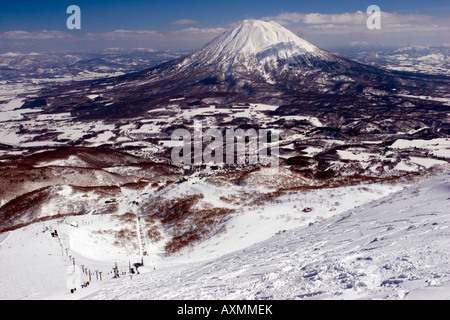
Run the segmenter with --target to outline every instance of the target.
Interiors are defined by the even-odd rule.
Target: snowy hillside
[[[266,241],[211,261],[164,268],[149,272],[134,280],[124,279],[110,284],[87,297],[93,299],[234,299],[296,299],[300,298],[331,299],[376,298],[401,299],[431,298],[450,299],[449,228],[450,208],[448,195],[450,190],[449,176],[445,175],[409,188],[395,194],[353,209],[332,218],[303,227],[280,233]],[[254,232],[258,232],[256,225]]]
[[[130,237],[124,232],[121,241],[114,237],[114,230],[139,230],[139,225],[131,214],[117,215],[89,215],[41,222],[0,235],[0,299],[304,299],[333,299],[376,298],[399,299],[429,298],[448,299],[450,286],[449,241],[449,175],[443,175],[396,192],[402,185],[373,184],[361,186],[324,189],[282,197],[277,202],[255,210],[249,209],[227,221],[227,230],[196,246],[186,248],[172,256],[163,255],[160,245],[148,245],[149,255],[144,257],[144,266],[139,268],[140,275],[128,273],[128,266],[138,262],[141,254],[138,242],[143,240],[137,233]],[[116,262],[122,277],[113,280],[112,269]],[[185,194],[189,188],[203,189],[208,186],[183,184]],[[83,289],[79,286],[90,278],[87,270],[91,271],[91,285]],[[331,199],[338,210],[329,209]],[[311,206],[313,211],[299,209],[307,205]],[[78,290],[72,295],[69,291],[74,285]],[[51,237],[55,229],[60,237]],[[361,204],[353,208],[352,203]],[[208,194],[215,194],[212,188]]]

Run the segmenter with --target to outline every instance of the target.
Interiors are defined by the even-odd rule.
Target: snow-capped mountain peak
[[[179,64],[181,68],[194,65],[213,65],[221,67],[222,71],[226,72],[237,66],[241,69],[253,70],[259,65],[264,66],[266,70],[280,67],[280,65],[300,65],[313,66],[317,60],[324,61],[335,61],[337,57],[313,45],[282,26],[274,21],[250,20],[244,20],[230,28],[201,49],[195,52]]]
[[[314,53],[318,48],[297,36],[292,32],[273,21],[268,22],[259,20],[245,20],[229,29],[218,37],[215,40],[205,47],[205,49],[218,52],[223,55],[241,54],[246,55],[255,55],[274,47],[283,48],[282,47],[295,49],[299,53]]]

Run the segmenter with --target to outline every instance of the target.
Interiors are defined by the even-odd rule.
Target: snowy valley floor
[[[93,237],[90,229],[99,224],[105,229],[114,228],[116,222],[105,216],[90,216],[78,217],[79,228],[74,228],[67,223],[52,221],[42,222],[0,235],[0,299],[234,299],[450,299],[450,175],[445,174],[409,187],[365,185],[373,196],[362,195],[359,188],[336,188],[333,193],[343,206],[335,213],[316,205],[314,219],[295,219],[289,216],[289,203],[274,204],[262,210],[246,212],[229,220],[226,232],[170,257],[158,254],[157,247],[150,249],[151,256],[145,259],[139,275],[124,275],[118,279],[112,279],[113,255],[121,270],[128,270],[128,261],[137,262],[139,255],[129,256],[125,250],[113,246],[106,235]],[[75,257],[77,266],[85,266],[92,270],[90,286],[70,294],[69,283],[74,279],[79,282],[88,280],[88,275],[74,273],[73,263],[65,253]],[[323,202],[326,191],[322,190],[310,195]],[[46,228],[58,229],[59,238],[52,238]],[[97,281],[96,270],[102,270],[102,281]]]

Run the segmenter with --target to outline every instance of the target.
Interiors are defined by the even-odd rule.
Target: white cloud
[[[15,30],[13,31],[8,31],[1,33],[0,34],[0,38],[5,39],[61,39],[68,38],[72,37],[72,35],[66,32],[56,31],[50,31],[44,30],[40,31],[30,32],[19,30]]]
[[[227,29],[223,28],[202,28],[191,27],[185,28],[179,30],[162,32],[158,31],[150,30],[116,30],[112,32],[96,33],[87,33],[85,38],[92,40],[142,40],[163,39],[166,41],[174,40],[178,41],[184,37],[190,38],[191,37],[204,38],[208,38],[215,37]]]
[[[223,28],[201,28],[189,27],[191,28],[187,28],[171,32],[173,34],[208,34],[217,35],[225,31],[227,29]]]
[[[181,25],[196,24],[200,23],[200,21],[191,19],[180,19],[182,20],[177,20],[170,23],[172,25]]]
[[[361,11],[351,13],[332,14],[312,13],[296,13],[298,12],[283,13],[276,16],[263,18],[267,20],[274,20],[284,25],[303,27],[304,29],[321,30],[329,30],[336,29],[345,32],[351,31],[358,32],[363,32],[367,31],[366,22],[369,14]],[[385,12],[381,12],[381,17],[382,29],[391,32],[398,32],[415,30],[422,31],[426,31],[449,30],[449,24],[448,20],[441,20],[431,16],[416,14],[402,14]]]
[[[162,33],[152,30],[116,30],[111,32],[97,33],[86,33],[86,37],[91,40],[145,40],[163,36]]]
[[[360,11],[350,13],[329,14],[315,13],[287,12],[278,15],[264,18],[266,20],[274,20],[290,29],[292,31],[312,42],[321,45],[342,44],[357,41],[368,41],[369,39],[376,40],[377,44],[386,45],[394,45],[400,42],[404,43],[419,44],[431,43],[436,44],[441,44],[445,43],[444,35],[450,33],[450,23],[448,19],[442,19],[422,14],[403,14],[381,11],[381,29],[377,30],[369,30],[366,23],[370,14]]]

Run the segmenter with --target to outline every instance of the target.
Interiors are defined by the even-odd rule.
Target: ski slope
[[[232,222],[237,226],[224,234],[171,257],[157,254],[157,247],[149,251],[157,257],[148,258],[139,275],[127,273],[129,260],[132,264],[139,260],[139,250],[133,254],[125,247],[112,246],[108,233],[95,233],[99,226],[106,230],[122,227],[111,216],[78,216],[78,229],[70,224],[70,220],[41,222],[0,235],[0,299],[257,299],[450,299],[449,229],[450,211],[450,175],[443,175],[387,195],[369,198],[359,206],[319,219],[307,220],[296,228],[293,219],[263,220],[257,223],[259,216],[249,211]],[[69,291],[71,281],[75,279],[80,284],[88,279],[88,275],[74,272],[73,262],[68,255],[75,258],[77,267],[87,266],[91,271],[103,271],[102,281],[98,281],[93,274],[89,288],[78,287],[73,295]],[[286,201],[271,206],[264,210],[287,210],[290,204]],[[123,275],[118,279],[112,279],[112,268],[116,262]],[[340,190],[346,192],[346,197],[361,197],[354,188]],[[58,229],[59,238],[50,237],[50,231]],[[272,225],[272,232],[270,236],[268,231]],[[232,239],[240,233],[240,238]]]
[[[311,299],[450,299],[450,266],[449,262],[450,244],[450,199],[450,176],[446,175],[438,177],[312,225],[287,231],[262,242],[211,261],[175,266],[151,271],[133,280],[125,279],[107,285],[86,298],[94,299]]]

